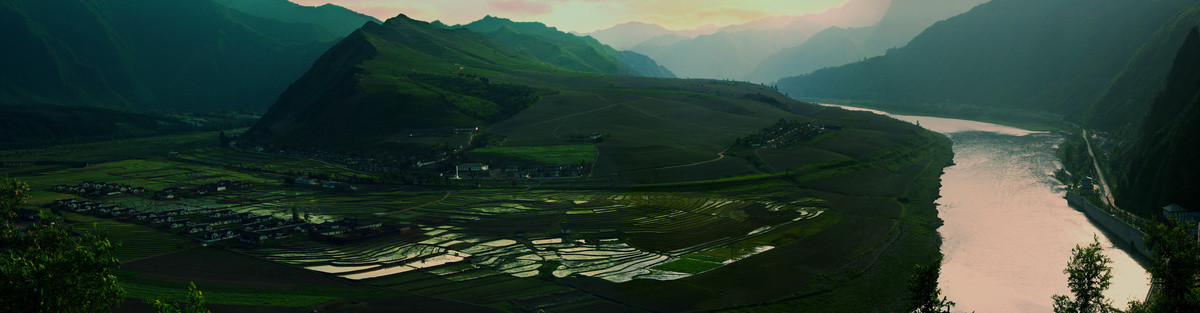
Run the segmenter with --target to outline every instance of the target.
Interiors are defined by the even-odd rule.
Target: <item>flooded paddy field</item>
[[[345,245],[309,242],[254,249],[251,253],[269,259],[357,280],[382,278],[412,271],[423,271],[457,281],[476,279],[492,275],[506,275],[523,278],[544,275],[556,277],[587,276],[618,283],[638,279],[673,280],[731,264],[749,256],[772,248],[765,239],[776,229],[819,216],[823,211],[824,202],[818,199],[778,202],[668,193],[618,193],[606,194],[559,192],[508,194],[483,191],[461,191],[435,204],[405,212],[404,221],[420,227],[420,234],[373,240]],[[401,220],[381,213],[386,219]]]

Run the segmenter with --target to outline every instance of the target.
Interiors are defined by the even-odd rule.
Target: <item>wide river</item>
[[[1061,134],[1029,131],[1000,125],[946,118],[894,115],[883,112],[867,110],[909,122],[949,136],[953,143],[955,165],[945,169],[938,205],[939,216],[945,223],[939,230],[943,238],[942,252],[945,256],[939,284],[945,296],[956,303],[955,311],[974,312],[1052,312],[1052,294],[1070,295],[1064,270],[1075,246],[1089,244],[1094,236],[1098,236],[1105,255],[1112,259],[1112,283],[1106,295],[1118,308],[1124,308],[1129,300],[1142,300],[1149,289],[1150,274],[1131,254],[1115,246],[1104,233],[1081,212],[1068,206],[1063,185],[1051,176],[1060,166],[1054,151],[1064,140]]]

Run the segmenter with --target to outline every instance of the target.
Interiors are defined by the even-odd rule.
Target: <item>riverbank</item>
[[[1022,111],[958,104],[934,104],[912,105],[865,100],[823,99],[815,98],[804,98],[799,100],[817,103],[830,103],[838,105],[872,110],[885,111],[890,115],[920,116],[959,119],[1006,126],[1031,131],[1056,131],[1070,128],[1070,124],[1064,121],[1058,116],[1050,114],[1039,114]]]
[[[1145,233],[1128,223],[1086,201],[1083,197],[1074,192],[1068,191],[1065,197],[1070,206],[1084,213],[1087,217],[1105,230],[1111,235],[1110,240],[1126,245],[1127,251],[1131,249],[1145,259],[1150,259],[1151,253],[1145,242]]]
[[[937,207],[938,217],[945,223],[937,230],[943,238],[941,250],[945,257],[939,284],[947,297],[958,304],[957,310],[984,312],[1046,312],[1052,310],[1052,294],[1070,294],[1063,268],[1070,259],[1072,247],[1089,243],[1098,235],[1105,255],[1111,257],[1114,277],[1106,296],[1118,304],[1144,299],[1151,279],[1140,252],[1109,233],[1101,225],[1067,203],[1063,193],[1067,188],[1052,175],[1060,167],[1055,152],[1067,137],[1057,132],[1032,131],[982,122],[949,118],[899,115],[875,111],[947,135],[953,141],[954,165],[945,169]]]

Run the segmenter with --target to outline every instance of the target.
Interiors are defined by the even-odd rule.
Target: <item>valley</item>
[[[305,0],[62,1],[0,0],[0,62],[0,278],[0,310],[19,312],[752,312],[830,312],[1085,311],[1094,304],[1137,312],[1194,311],[1200,249],[1194,237],[1196,214],[1195,120],[1200,78],[1200,5],[1185,0],[828,0],[796,2],[572,1],[412,1],[401,3]]]

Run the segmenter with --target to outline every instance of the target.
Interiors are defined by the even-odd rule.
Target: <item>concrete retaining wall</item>
[[[1066,198],[1070,206],[1084,212],[1087,217],[1105,229],[1110,234],[1118,238],[1109,238],[1114,241],[1118,241],[1132,248],[1149,260],[1151,254],[1145,243],[1144,238],[1145,234],[1131,225],[1111,215],[1105,211],[1091,204],[1077,194],[1072,192],[1067,192]]]

